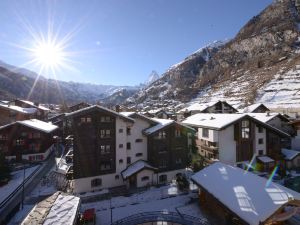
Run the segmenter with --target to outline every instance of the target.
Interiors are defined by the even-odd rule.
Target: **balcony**
[[[218,152],[219,147],[218,147],[216,142],[206,142],[202,140],[196,140],[196,144],[200,149],[208,151],[214,154],[217,154]]]

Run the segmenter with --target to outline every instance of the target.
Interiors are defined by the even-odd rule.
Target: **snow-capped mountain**
[[[149,74],[148,78],[144,83],[145,86],[148,86],[160,78],[159,74],[154,70]]]
[[[299,16],[300,12],[295,6],[295,1],[291,0],[283,0],[279,1],[275,1],[258,15],[253,17],[238,33],[233,39],[225,43],[209,45],[199,50],[179,63],[176,64],[164,73],[161,78],[148,87],[142,93],[141,91],[127,100],[127,105],[135,105],[138,107],[149,105],[154,108],[167,107],[173,107],[177,104],[196,102],[206,102],[218,100],[226,100],[241,108],[252,103],[259,102],[276,105],[283,107],[299,106],[300,102],[300,38],[299,25],[300,20]]]

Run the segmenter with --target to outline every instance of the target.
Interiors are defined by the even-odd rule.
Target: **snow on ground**
[[[91,208],[95,208],[96,212],[96,220],[97,224],[102,225],[110,224],[111,209],[112,207],[112,216],[114,221],[127,217],[134,214],[145,212],[162,211],[177,212],[177,207],[182,207],[187,206],[190,202],[192,198],[197,198],[197,193],[183,193],[178,190],[176,185],[174,183],[169,185],[158,188],[152,187],[148,190],[144,192],[140,193],[127,197],[122,196],[118,197],[115,197],[110,200],[106,200],[97,202],[82,204],[81,211]],[[202,213],[198,214],[194,213],[196,217],[203,217]]]
[[[22,170],[16,171],[11,173],[12,177],[8,184],[4,186],[0,187],[0,203],[6,199],[18,186],[22,184],[23,180],[23,172],[24,174],[23,168]],[[34,171],[40,167],[40,165],[39,165],[25,169],[25,176],[26,178],[30,176]]]

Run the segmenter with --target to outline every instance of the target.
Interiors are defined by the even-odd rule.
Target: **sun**
[[[64,54],[64,49],[62,48],[57,44],[49,42],[39,42],[33,49],[33,53],[34,61],[41,66],[46,67],[44,68],[56,67],[60,65],[65,61],[64,57],[65,53]]]

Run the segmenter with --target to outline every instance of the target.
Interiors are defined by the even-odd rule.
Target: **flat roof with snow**
[[[247,223],[253,225],[257,225],[271,217],[276,211],[289,202],[293,200],[300,200],[300,194],[281,185],[270,182],[266,179],[236,167],[231,166],[220,162],[216,162],[193,175],[191,179],[198,185],[214,196],[219,201],[232,212],[238,216]]]

